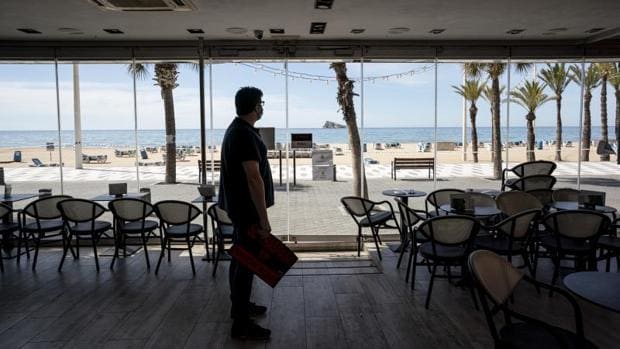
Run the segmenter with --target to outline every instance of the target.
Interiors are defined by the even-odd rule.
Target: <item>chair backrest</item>
[[[61,195],[57,195],[55,196],[48,196],[34,201],[27,205],[23,210],[24,213],[29,216],[36,219],[56,219],[61,217],[62,215],[60,211],[56,205],[60,202],[72,198],[71,196]]]
[[[207,211],[207,213],[212,219],[215,222],[219,225],[222,224],[228,225],[232,225],[233,224],[226,211],[220,207],[218,206],[220,205],[215,204],[210,207]]]
[[[559,188],[554,190],[552,195],[553,201],[565,201],[578,202],[579,196],[580,191],[572,188]]]
[[[523,177],[535,175],[550,175],[553,173],[557,166],[554,162],[542,160],[534,161],[522,163],[512,168],[512,172],[513,172],[519,177]]]
[[[439,189],[441,190],[436,190],[428,194],[425,200],[425,206],[427,213],[430,213],[429,208],[429,204],[435,213],[439,213],[439,206],[450,203],[450,195],[464,193],[464,191],[459,189]]]
[[[438,243],[442,245],[462,245],[470,242],[477,233],[478,232],[479,224],[474,218],[467,216],[451,215],[449,216],[440,216],[429,219],[425,221],[419,226],[418,230],[432,242],[433,244]]]
[[[361,197],[351,196],[341,198],[341,202],[349,214],[355,217],[360,217],[367,216],[376,204],[372,201]]]
[[[493,208],[497,207],[497,205],[495,199],[491,196],[487,194],[476,192],[470,192],[466,194],[468,194],[472,200],[474,205],[480,207],[493,207]]]
[[[146,151],[147,150],[141,149],[143,150],[140,150],[141,159],[144,160],[148,160],[148,155]]]
[[[470,269],[480,289],[497,304],[504,304],[513,292],[517,285],[523,277],[523,274],[505,259],[490,251],[486,250],[479,250],[472,252],[469,256],[468,261]]]
[[[77,223],[93,221],[100,216],[106,211],[104,206],[96,202],[84,199],[75,199],[74,198],[63,200],[58,202],[57,206],[64,220]]]
[[[154,207],[148,202],[143,200],[132,198],[122,198],[113,200],[108,203],[108,207],[116,219],[126,222],[129,222],[143,220],[154,212]]]
[[[4,218],[4,217],[12,212],[12,209],[8,206],[4,204],[0,203],[0,220]]]
[[[32,158],[32,160],[33,164],[37,167],[42,167],[44,165],[41,161],[40,159],[36,158]]]
[[[522,240],[526,239],[531,231],[532,224],[541,213],[541,210],[537,209],[532,209],[530,210],[523,211],[507,218],[496,224],[495,227],[499,233],[503,234],[513,239]]]
[[[496,198],[497,207],[505,214],[509,216],[512,216],[520,212],[532,209],[537,209],[539,210],[543,208],[543,206],[536,197],[530,194],[520,191],[511,191],[509,192],[503,192],[499,194]]]
[[[202,212],[196,206],[186,202],[173,200],[167,200],[156,203],[154,207],[158,217],[163,222],[170,225],[188,224]]]
[[[528,190],[527,193],[537,198],[538,200],[542,205],[547,207],[549,205],[553,202],[553,190],[549,189],[535,189],[533,190]]]
[[[401,220],[404,224],[403,229],[412,227],[420,222],[425,220],[425,217],[422,216],[399,199],[398,198],[394,200],[397,202],[399,209]]]
[[[543,223],[550,231],[558,236],[568,238],[582,240],[595,239],[606,232],[610,224],[610,219],[605,215],[594,211],[580,210],[565,210],[551,213],[544,219]]]
[[[531,176],[522,177],[509,186],[515,190],[527,191],[539,189],[552,189],[556,182],[556,177],[549,175],[529,175]]]

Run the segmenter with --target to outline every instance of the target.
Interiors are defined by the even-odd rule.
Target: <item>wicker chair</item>
[[[426,213],[424,211],[411,208],[399,199],[395,199],[398,205],[402,223],[401,227],[406,238],[405,242],[401,248],[397,266],[399,268],[403,257],[408,246],[411,245],[411,247],[405,280],[408,282],[410,273],[412,273],[412,289],[414,289],[416,269],[417,266],[422,265],[428,265],[425,263],[418,263],[417,258],[420,243],[421,244],[429,240],[418,231],[418,226],[427,219]]]
[[[518,179],[529,176],[536,175],[550,175],[553,173],[557,166],[554,162],[548,161],[533,161],[521,163],[509,169],[504,169],[502,172],[502,183],[501,190],[504,191],[506,187],[511,187]],[[517,178],[508,178],[509,172],[517,176]]]
[[[533,190],[544,189],[551,190],[557,181],[555,177],[550,175],[532,175],[524,177],[518,179],[511,184],[506,186],[507,187],[513,190],[517,190],[524,191],[528,192]]]
[[[213,205],[207,210],[207,214],[211,217],[212,230],[214,234],[213,243],[213,253],[214,265],[212,273],[212,277],[216,275],[218,264],[222,254],[226,251],[225,246],[225,242],[232,242],[234,234],[234,226],[226,211],[217,205]]]
[[[5,239],[12,239],[16,236],[12,235],[20,230],[19,222],[17,223],[2,223],[15,212],[12,208],[4,204],[0,203],[0,271],[4,273],[4,269],[2,253],[4,246]]]
[[[553,191],[553,196],[552,194],[553,201],[565,201],[578,202],[579,196],[580,191],[575,189],[569,188],[558,188]]]
[[[429,217],[433,217],[442,215],[446,215],[448,214],[440,209],[440,205],[449,204],[451,195],[456,194],[461,194],[465,191],[458,189],[439,189],[441,190],[436,190],[428,194],[425,200],[425,206],[426,212]]]

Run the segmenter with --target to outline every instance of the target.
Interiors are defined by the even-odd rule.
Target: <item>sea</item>
[[[433,142],[435,138],[433,127],[416,127],[414,128],[366,128],[361,131],[364,143],[406,143]],[[135,147],[134,130],[82,130],[82,146],[87,147],[116,148]],[[0,130],[0,147],[7,148],[32,147],[45,147],[48,142],[58,145],[58,131],[6,131]],[[309,133],[313,135],[312,142],[319,144],[348,144],[348,134],[346,129],[300,128],[291,128],[287,130],[282,128],[275,128],[275,134],[276,142],[286,143],[289,133]],[[140,147],[155,146],[165,145],[165,130],[138,130],[138,143]],[[200,129],[177,129],[176,134],[177,145],[199,146],[200,142]],[[437,141],[462,142],[461,127],[437,127]],[[536,141],[551,141],[555,139],[555,127],[535,127]],[[221,144],[225,130],[221,129],[206,130],[207,144]],[[563,141],[571,141],[575,144],[579,139],[579,127],[569,126],[563,128]],[[525,127],[511,127],[509,131],[510,141],[525,141],[527,131]],[[61,133],[62,146],[66,147],[74,145],[74,131],[64,129]],[[491,142],[491,127],[480,127],[477,129],[479,142]],[[600,139],[601,127],[592,126],[592,141]],[[609,127],[609,140],[614,139],[615,135],[613,127]],[[507,139],[506,129],[502,127],[502,142]],[[470,129],[467,129],[467,137],[470,142]]]

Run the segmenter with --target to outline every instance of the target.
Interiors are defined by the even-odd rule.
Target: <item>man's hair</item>
[[[236,112],[238,116],[246,115],[252,112],[260,101],[264,93],[259,89],[255,87],[247,87],[243,87],[238,90],[235,96],[235,100]]]

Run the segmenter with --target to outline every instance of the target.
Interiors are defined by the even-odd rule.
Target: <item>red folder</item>
[[[260,247],[257,253],[250,252],[241,245],[234,244],[229,250],[229,254],[242,265],[250,270],[271,287],[275,287],[280,280],[285,274],[296,262],[299,258],[289,248],[278,239],[272,235],[264,239],[258,238],[255,227],[251,227],[247,235],[256,242]]]

